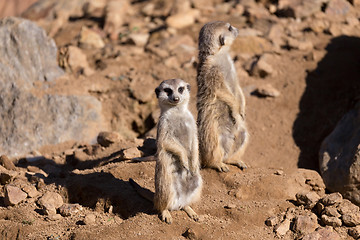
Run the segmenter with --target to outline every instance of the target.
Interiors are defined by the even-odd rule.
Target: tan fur
[[[157,132],[157,157],[155,175],[155,185],[154,206],[159,212],[162,220],[168,223],[173,222],[169,210],[174,210],[183,209],[193,220],[198,220],[197,214],[193,211],[189,205],[200,198],[202,183],[200,172],[197,132],[196,123],[191,113],[188,109],[188,104],[190,96],[189,92],[190,88],[189,84],[180,79],[170,79],[162,82],[156,91],[161,111]],[[179,89],[182,88],[183,92]]]
[[[198,92],[197,97],[198,119],[199,147],[201,163],[205,167],[215,168],[220,171],[228,171],[226,164],[232,164],[242,168],[246,168],[245,164],[241,159],[245,150],[248,140],[248,134],[245,121],[245,98],[238,81],[236,72],[233,61],[230,57],[229,53],[229,49],[232,43],[238,34],[238,30],[228,23],[217,21],[205,24],[201,30],[199,36],[199,61],[197,75]]]

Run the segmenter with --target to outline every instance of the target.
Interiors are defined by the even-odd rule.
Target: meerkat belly
[[[201,182],[202,181],[201,176],[197,173],[192,173],[186,169],[182,168],[177,168],[175,165],[174,167],[178,169],[173,173],[172,190],[174,195],[170,203],[170,210],[177,210],[189,205],[192,203],[200,190]]]

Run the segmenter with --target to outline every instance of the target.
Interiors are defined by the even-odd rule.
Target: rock
[[[0,48],[1,57],[0,62],[0,114],[1,118],[0,125],[0,152],[9,156],[20,156],[43,145],[49,145],[70,140],[88,140],[92,139],[97,128],[102,127],[102,119],[101,104],[96,98],[89,96],[68,96],[57,94],[40,94],[36,92],[51,87],[48,83],[53,81],[64,73],[58,66],[56,60],[57,50],[54,41],[46,36],[45,31],[30,21],[17,18],[5,18],[0,21],[0,36],[2,44]]]
[[[298,204],[305,205],[305,208],[310,209],[312,209],[317,203],[320,199],[320,197],[317,193],[313,192],[300,192],[296,194],[296,197]]]
[[[139,149],[136,147],[130,147],[132,148],[128,148],[124,150],[123,151],[123,158],[126,159],[130,159],[134,158],[141,157],[141,153]]]
[[[0,172],[0,184],[4,185],[10,183],[14,178],[15,177],[14,174],[10,174],[10,172]]]
[[[79,41],[80,47],[88,49],[95,48],[99,49],[104,47],[105,45],[100,35],[93,30],[90,29],[85,26],[83,26],[80,33],[80,37]]]
[[[82,206],[79,204],[74,204],[64,203],[59,209],[59,213],[63,216],[65,217],[74,215],[80,211],[82,211]]]
[[[46,219],[53,221],[57,221],[61,219],[63,217],[59,214],[55,214],[57,213],[49,215],[48,215]]]
[[[38,204],[44,209],[46,214],[49,215],[57,214],[56,213],[56,209],[57,209],[63,205],[63,198],[58,193],[52,192],[47,192],[38,200]]]
[[[360,166],[360,155],[356,153],[359,151],[360,135],[360,102],[355,108],[344,115],[330,135],[325,138],[321,145],[319,155],[320,159],[319,162],[320,172],[328,189],[333,192],[340,192],[346,198],[359,205],[360,203],[360,192],[358,191]]]
[[[338,203],[340,203],[343,199],[341,194],[337,192],[336,193],[332,193],[327,195],[321,199],[321,202],[326,206],[332,205]]]
[[[135,45],[140,47],[144,47],[147,43],[150,36],[150,34],[146,33],[131,33],[128,37],[130,42]]]
[[[349,228],[348,233],[348,234],[354,238],[355,239],[359,239],[360,237],[360,226],[355,226],[357,227]]]
[[[27,194],[24,192],[19,188],[15,186],[10,185],[6,185],[4,191],[5,189],[5,193],[4,202],[6,206],[11,206],[19,204],[21,202],[27,198]]]
[[[338,207],[337,205],[337,211],[338,209],[339,213],[344,215],[346,214],[350,214],[359,212],[359,207],[352,203],[348,200],[347,199],[343,199],[343,201],[339,203]]]
[[[319,228],[315,231],[306,235],[301,239],[303,240],[339,240],[341,239],[337,232],[333,231],[334,230],[330,227],[327,227],[323,228]]]
[[[119,36],[121,26],[123,25],[125,21],[124,20],[126,15],[130,10],[130,6],[127,0],[110,0],[107,4],[105,11],[105,19],[104,30],[110,37],[110,39],[114,40],[118,39],[118,34]]]
[[[268,227],[269,226],[274,226],[279,223],[279,221],[278,217],[274,216],[270,217],[265,221],[265,223]]]
[[[194,24],[196,19],[200,16],[200,11],[197,9],[189,9],[188,11],[180,13],[170,16],[166,19],[166,23],[168,26],[169,27],[177,29],[181,29],[192,25]]]
[[[255,55],[263,54],[264,52],[268,52],[272,51],[272,44],[266,39],[262,37],[254,36],[249,36],[245,37],[237,37],[234,42],[232,46],[232,50],[236,53],[241,53],[246,54],[244,53]]]
[[[342,225],[342,221],[339,218],[335,217],[331,217],[324,214],[324,215],[321,216],[321,219],[324,224],[329,226],[336,227],[340,227]]]
[[[342,216],[341,215],[338,211],[337,208],[336,208],[333,206],[329,206],[325,207],[322,213],[323,214],[328,215],[326,216],[334,217],[338,218]]]
[[[143,75],[142,77],[138,76],[134,79],[133,80],[130,85],[130,90],[133,96],[142,103],[145,103],[151,101],[151,99],[155,98],[154,90],[156,86],[155,87],[156,82],[152,80],[152,76],[150,75]]]
[[[15,172],[16,168],[14,164],[6,155],[2,155],[0,158],[0,164],[5,167],[5,168],[9,170],[14,170]]]
[[[91,225],[95,223],[96,219],[96,215],[92,214],[87,214],[84,219],[83,221],[85,225]]]
[[[114,143],[117,143],[121,141],[121,136],[116,132],[101,132],[98,134],[97,141],[101,146],[107,147]]]
[[[198,235],[193,229],[189,228],[181,235],[187,239],[191,240],[195,240],[199,239],[199,236]]]
[[[66,61],[67,61],[64,65],[68,66],[71,72],[76,75],[82,72],[85,76],[89,76],[93,74],[94,70],[89,66],[86,55],[84,54],[80,48],[74,46],[70,46],[67,48],[66,55]]]
[[[264,54],[254,63],[250,73],[251,73],[252,76],[261,77],[259,78],[264,78],[274,73],[274,70],[272,66],[271,67],[271,63],[273,63],[275,59],[274,59],[273,55],[269,54]]]
[[[292,230],[300,234],[307,234],[315,231],[315,230],[318,226],[317,220],[317,216],[315,214],[311,213],[308,215],[303,216],[305,215],[296,216],[294,222],[294,226],[293,224]]]
[[[290,220],[286,218],[286,219],[277,225],[275,226],[274,231],[277,234],[281,236],[284,236],[290,229],[290,225],[291,221]]]
[[[298,49],[304,51],[309,51],[313,50],[314,47],[312,42],[308,40],[300,40],[293,38],[288,38],[287,41],[287,45],[289,48]]]
[[[288,17],[301,18],[305,18],[310,16],[316,13],[321,11],[321,9],[323,1],[321,0],[302,0],[304,1],[296,0],[279,0],[278,3],[278,11],[276,12],[278,16]]]
[[[23,187],[22,190],[27,193],[27,194],[30,198],[34,198],[40,195],[40,194],[37,190],[35,186],[31,185],[27,185]]]
[[[264,84],[256,88],[254,92],[256,93],[256,95],[263,97],[278,97],[280,94],[281,93],[270,84],[268,83],[269,84]]]
[[[84,5],[83,7],[84,15],[90,17],[100,18],[104,17],[104,12],[107,2],[107,0],[96,0],[94,1],[87,1]]]
[[[360,225],[360,212],[358,211],[356,212],[351,213],[344,215],[342,215],[342,220],[345,226],[352,227],[359,225]]]
[[[349,12],[352,8],[351,4],[348,1],[344,0],[330,0],[327,5],[325,12],[329,17],[344,16],[349,13]]]

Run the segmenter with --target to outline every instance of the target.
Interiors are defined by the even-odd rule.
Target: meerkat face
[[[233,42],[239,34],[239,30],[233,26],[229,23],[224,22],[220,21],[216,21],[214,22],[210,22],[204,25],[200,31],[199,38],[199,51],[206,52],[210,54],[214,54],[218,52],[222,48],[231,46]]]
[[[180,79],[170,79],[162,82],[155,90],[156,95],[158,99],[160,107],[165,106],[174,106],[188,103],[190,96],[190,85],[182,80]]]

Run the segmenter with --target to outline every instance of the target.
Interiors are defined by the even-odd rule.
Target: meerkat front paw
[[[221,165],[215,167],[216,170],[220,172],[229,172],[229,169],[227,165],[223,163],[219,164]]]
[[[235,164],[233,164],[242,170],[246,169],[249,167],[242,161],[239,162]]]
[[[172,217],[169,211],[168,210],[164,210],[160,215],[161,220],[169,224],[173,223],[172,222]]]
[[[199,221],[199,217],[195,211],[189,206],[185,206],[183,209],[187,214],[189,217],[195,221]]]

